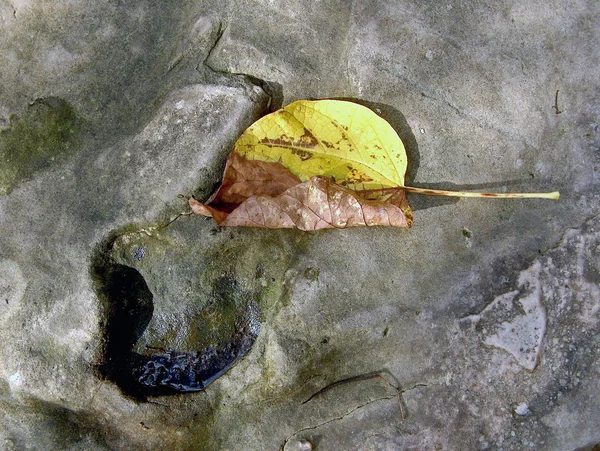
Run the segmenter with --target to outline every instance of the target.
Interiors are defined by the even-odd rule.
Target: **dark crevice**
[[[142,363],[132,351],[133,345],[141,335],[150,321],[154,309],[153,296],[141,274],[135,269],[115,263],[110,256],[114,243],[120,234],[115,232],[96,248],[92,260],[90,274],[102,306],[101,321],[103,346],[101,359],[96,368],[100,377],[111,381],[117,384],[125,394],[139,398],[145,396],[140,391],[133,377],[134,368]]]
[[[125,395],[144,401],[149,397],[199,391],[224,373],[251,349],[260,328],[257,318],[258,310],[253,294],[242,289],[234,278],[225,276],[214,282],[212,300],[204,310],[217,309],[221,306],[228,308],[244,303],[245,308],[235,310],[235,319],[230,326],[232,330],[226,341],[218,340],[213,344],[191,352],[147,346],[141,350],[136,348],[136,344],[152,320],[156,300],[141,273],[134,268],[115,262],[111,255],[116,240],[126,232],[114,232],[95,250],[90,271],[94,286],[102,306],[101,323],[103,334],[101,359],[96,366],[97,375],[102,379],[111,381],[117,385]]]

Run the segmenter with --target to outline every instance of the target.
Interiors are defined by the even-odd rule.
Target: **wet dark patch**
[[[103,332],[102,353],[96,365],[98,377],[115,383],[124,394],[144,401],[148,396],[165,395],[198,391],[226,372],[249,352],[258,334],[267,311],[279,301],[284,291],[282,282],[292,253],[287,251],[287,240],[295,234],[288,231],[277,232],[255,229],[229,230],[225,233],[210,233],[214,225],[199,218],[182,217],[167,227],[155,229],[153,234],[141,233],[138,226],[132,225],[115,230],[94,250],[90,272],[100,305],[101,328]]]
[[[205,322],[213,342],[209,345],[192,352],[146,346],[136,346],[151,321],[155,308],[155,299],[144,278],[137,269],[115,262],[112,256],[114,244],[121,234],[115,232],[96,249],[90,273],[103,308],[103,349],[101,361],[96,365],[99,377],[112,381],[127,395],[144,401],[148,396],[168,395],[201,390],[224,373],[240,358],[250,350],[260,330],[259,311],[255,293],[243,289],[234,277],[226,275],[214,281],[212,294],[201,313],[199,323]],[[227,318],[219,333],[209,328],[208,321],[218,315]],[[136,261],[141,260],[134,254],[131,258]]]
[[[148,392],[167,393],[171,391],[180,393],[200,391],[228,370],[232,364],[248,352],[256,339],[259,329],[254,318],[249,317],[241,320],[236,331],[231,340],[220,345],[212,345],[195,353],[149,348],[150,353],[144,356],[144,366],[134,369],[134,377]]]

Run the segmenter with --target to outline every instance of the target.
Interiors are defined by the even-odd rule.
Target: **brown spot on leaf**
[[[262,144],[268,145],[283,146],[291,146],[292,142],[288,136],[284,135],[280,136],[282,137],[276,139],[264,138],[259,142]]]
[[[297,139],[292,141],[287,135],[283,135],[279,138],[274,139],[266,138],[261,139],[259,143],[272,146],[292,147],[309,148],[314,148],[318,146],[318,142],[313,135],[308,132],[301,136]]]
[[[309,152],[297,149],[293,149],[292,148],[291,153],[299,157],[301,161],[305,161],[311,159],[313,156],[313,154]]]
[[[350,173],[346,177],[349,182],[355,184],[374,181],[373,180],[370,176],[369,176],[360,172],[356,169],[351,169]]]
[[[299,140],[302,144],[306,146],[315,147],[319,144],[317,140],[313,134],[308,130],[304,129],[305,130],[303,135],[299,138]]]

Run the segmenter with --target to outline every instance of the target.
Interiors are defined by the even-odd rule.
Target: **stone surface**
[[[600,7],[594,2],[520,2],[505,0],[489,5],[458,2],[366,1],[216,1],[169,4],[30,0],[0,3],[0,158],[0,446],[4,449],[331,449],[587,449],[600,442],[599,330],[600,294],[599,242],[600,96],[597,79]],[[510,191],[561,190],[561,200],[460,200],[410,197],[416,220],[411,230],[376,228],[304,233],[297,231],[220,230],[205,219],[186,216],[186,203],[178,194],[207,198],[218,182],[225,158],[238,134],[264,111],[297,98],[351,98],[366,104],[391,122],[405,142],[411,160],[408,181],[418,187]],[[260,330],[249,352],[202,392],[169,396],[137,396],[105,372],[114,329],[141,354],[150,347],[173,347],[182,352],[222,348],[239,328],[232,311],[255,304]]]

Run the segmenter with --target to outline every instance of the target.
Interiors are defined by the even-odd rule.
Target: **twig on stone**
[[[563,112],[559,110],[558,103],[558,98],[559,90],[556,90],[555,97],[555,103],[553,107],[555,110],[555,114],[557,114],[557,115],[562,113]]]

